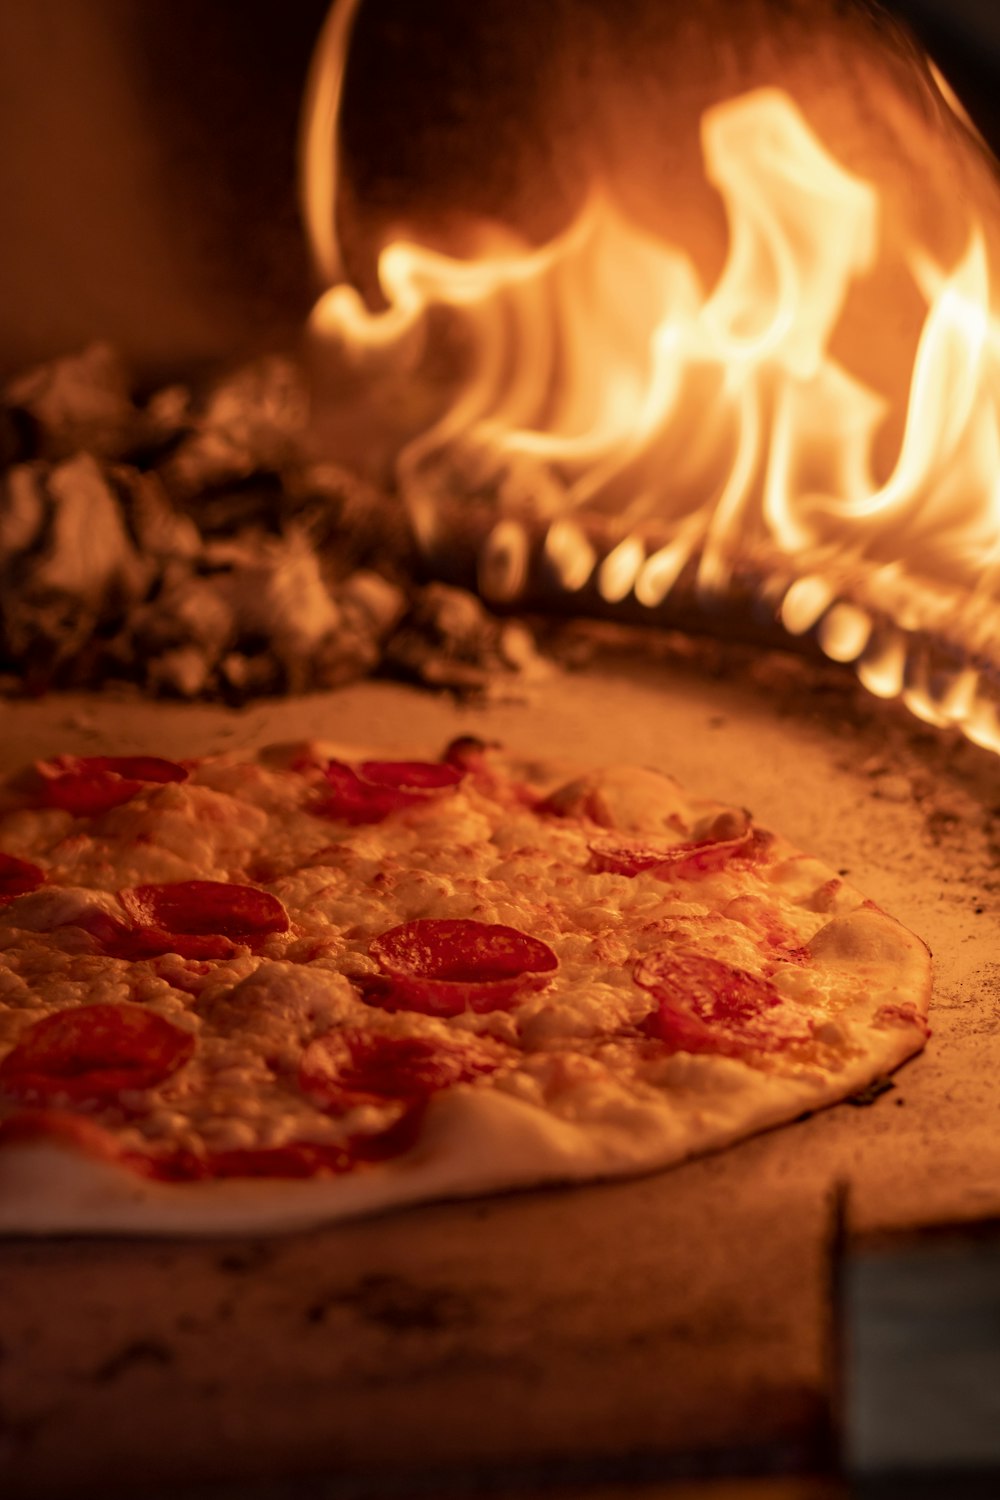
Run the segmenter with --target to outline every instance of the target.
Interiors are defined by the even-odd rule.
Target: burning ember
[[[356,3],[335,8],[318,55],[305,143],[307,215],[317,262],[331,282],[311,321],[322,359],[383,402],[387,387],[425,415],[398,439],[394,475],[420,545],[438,567],[447,566],[464,538],[474,537],[479,588],[498,603],[524,602],[552,584],[586,608],[635,606],[650,619],[668,618],[675,594],[711,612],[748,576],[757,597],[794,637],[811,633],[829,659],[853,664],[866,687],[938,725],[957,724],[971,740],[1000,750],[1000,692],[995,645],[1000,583],[1000,344],[984,230],[973,216],[961,228],[965,249],[947,265],[888,215],[878,186],[839,163],[789,94],[775,87],[754,88],[706,108],[699,127],[704,173],[724,208],[729,246],[720,272],[709,283],[691,255],[622,207],[614,180],[597,178],[572,223],[543,245],[530,245],[496,224],[463,225],[462,255],[400,233],[378,246],[379,307],[372,309],[343,277],[338,216],[346,185],[338,177],[340,112]],[[909,349],[909,362],[878,385],[865,376],[865,347],[881,340]],[[918,310],[910,333],[899,336],[910,306]],[[932,76],[917,58],[930,97]]]
[[[469,592],[417,581],[409,542],[390,497],[341,466],[314,461],[307,440],[309,396],[302,370],[291,360],[274,356],[241,368],[200,394],[176,385],[138,400],[118,357],[107,346],[98,346],[30,372],[7,385],[0,411],[0,534],[0,670],[8,674],[4,686],[39,692],[51,687],[93,687],[107,680],[139,683],[149,693],[185,698],[214,697],[237,703],[263,695],[331,688],[376,671],[467,693],[495,691],[538,666],[531,636],[521,625],[493,618]]]

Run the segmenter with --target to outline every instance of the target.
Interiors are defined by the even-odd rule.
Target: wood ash
[[[423,581],[400,500],[336,464],[318,461],[308,448],[309,394],[304,372],[292,358],[276,355],[259,359],[199,390],[175,384],[139,398],[116,351],[99,344],[16,377],[0,393],[0,684],[8,692],[40,693],[52,688],[93,688],[110,681],[134,683],[151,694],[242,702],[254,697],[326,689],[378,672],[465,694],[501,696],[545,671],[525,624],[496,618],[466,589]]]

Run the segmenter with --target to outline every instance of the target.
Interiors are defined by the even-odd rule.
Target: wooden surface
[[[855,1224],[870,1230],[1000,1211],[1000,1134],[994,1127],[1000,1059],[994,830],[998,763],[967,745],[953,745],[838,679],[778,660],[654,659],[629,639],[580,677],[557,677],[529,703],[468,709],[384,683],[242,712],[65,699],[6,707],[3,759],[9,764],[57,750],[193,752],[319,733],[388,748],[436,747],[454,732],[476,732],[555,755],[664,764],[697,790],[737,801],[838,867],[931,942],[939,958],[934,1040],[871,1108],[840,1107],[680,1169],[634,1181],[424,1208],[281,1240],[200,1244],[62,1240],[0,1245],[0,1471],[4,1494],[135,1494],[138,1483],[171,1485],[323,1475],[332,1482],[365,1475],[370,1485],[438,1475],[429,1492],[456,1493],[486,1475],[524,1496],[527,1473],[543,1488],[561,1476],[648,1481],[698,1467],[814,1469],[828,1454],[829,1212],[835,1184],[848,1182]]]

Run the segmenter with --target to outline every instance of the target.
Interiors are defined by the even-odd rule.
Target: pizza
[[[433,759],[381,759],[339,746],[310,744],[176,762],[153,755],[58,757],[23,770],[0,788],[0,1229],[8,1233],[212,1234],[290,1230],[419,1201],[647,1172],[723,1146],[856,1093],[923,1047],[931,967],[926,945],[823,863],[758,826],[744,809],[691,797],[663,770],[614,765],[570,773],[464,737]]]

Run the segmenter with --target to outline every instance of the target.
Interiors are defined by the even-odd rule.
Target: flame
[[[764,87],[709,108],[700,122],[705,174],[720,196],[728,224],[728,256],[715,284],[707,288],[688,255],[629,219],[608,184],[595,184],[574,223],[541,249],[520,244],[506,231],[484,225],[478,255],[461,260],[401,237],[384,246],[377,265],[384,307],[374,312],[341,280],[320,297],[311,319],[315,336],[357,369],[405,368],[420,380],[420,359],[445,313],[461,334],[462,373],[432,419],[400,444],[395,471],[419,541],[433,550],[441,523],[441,485],[458,470],[470,492],[492,495],[496,511],[480,559],[480,587],[496,599],[516,599],[531,566],[529,534],[543,528],[545,561],[567,591],[595,587],[605,602],[660,606],[684,574],[704,599],[723,594],[741,562],[784,580],[779,619],[791,634],[813,633],[830,659],[852,663],[871,692],[903,700],[932,723],[958,724],[975,740],[1000,750],[1000,720],[990,683],[972,665],[1000,608],[1000,329],[992,309],[983,232],[973,223],[959,263],[943,268],[919,245],[908,247],[908,274],[926,306],[894,459],[880,471],[876,453],[893,405],[832,353],[848,298],[877,265],[884,234],[878,190],[834,160],[787,93]],[[318,265],[337,282],[335,153],[329,149],[355,2],[333,14],[306,140],[308,218]],[[936,662],[921,643],[953,620],[956,594],[969,629],[965,660]]]

